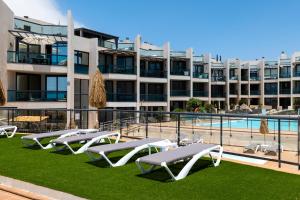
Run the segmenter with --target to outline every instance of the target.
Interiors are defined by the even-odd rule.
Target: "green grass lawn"
[[[12,139],[0,138],[0,174],[6,176],[29,182],[54,189],[59,190],[79,196],[91,199],[295,199],[300,199],[300,176],[288,174],[265,169],[242,165],[223,161],[219,167],[215,168],[211,166],[209,160],[202,160],[197,163],[190,175],[181,181],[171,182],[167,173],[163,170],[157,170],[150,174],[146,175],[141,175],[134,162],[118,168],[110,168],[103,160],[96,163],[89,162],[89,158],[85,154],[79,155],[71,155],[66,152],[62,153],[56,153],[49,150],[41,150],[25,148],[22,146],[19,136]],[[172,170],[178,170],[181,166],[174,166]],[[125,152],[121,152],[112,156],[117,157]]]

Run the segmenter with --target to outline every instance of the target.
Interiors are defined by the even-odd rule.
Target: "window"
[[[133,63],[134,63],[133,59],[134,61],[133,57],[126,57],[121,56],[117,57],[117,63],[118,67],[131,68],[133,68]]]
[[[75,64],[80,65],[89,66],[89,53],[80,51],[75,51],[74,58],[74,62]]]
[[[52,76],[46,76],[46,98],[47,100],[58,101],[56,100],[62,101],[67,99],[67,77],[65,76],[54,76],[50,75]]]

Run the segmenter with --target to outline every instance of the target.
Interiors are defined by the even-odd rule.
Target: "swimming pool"
[[[260,127],[261,120],[258,118],[247,118],[249,119],[244,118],[246,119],[236,120],[231,120],[229,121],[225,119],[224,120],[222,124],[223,124],[223,128],[239,128],[252,129],[259,129]],[[280,125],[281,130],[284,131],[290,131],[297,132],[298,128],[298,122],[294,120],[292,121],[291,119],[290,121],[286,120],[281,120]],[[277,131],[278,129],[278,120],[274,119],[269,119],[268,122],[268,127],[270,131]],[[205,126],[220,127],[220,122],[210,123],[205,122],[207,123],[197,123],[196,126]]]

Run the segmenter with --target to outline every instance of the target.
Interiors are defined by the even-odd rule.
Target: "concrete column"
[[[170,43],[168,42],[164,44],[163,47],[164,53],[163,51],[164,57],[165,59],[166,57],[166,63],[167,79],[167,91],[166,89],[167,95],[167,111],[170,111]]]
[[[137,51],[136,58],[136,70],[137,74],[136,83],[136,96],[137,94],[136,110],[139,111],[140,109],[140,55],[141,41],[141,37],[142,36],[138,35],[137,36],[135,39],[135,48],[134,46],[136,53]],[[136,114],[137,123],[139,123],[139,113]]]
[[[74,48],[73,44],[74,36],[74,26],[72,14],[70,10],[69,9],[67,13],[68,31],[67,45],[68,49],[67,68],[68,69],[67,74],[67,109],[74,109]],[[67,117],[67,122],[68,128],[72,119],[73,120],[73,115],[68,114]]]
[[[209,86],[208,95],[208,102],[210,105],[212,101],[211,100],[211,54],[206,54],[208,55],[205,55],[204,59],[205,63],[209,63],[207,64],[208,66],[208,88]]]
[[[190,93],[190,97],[193,97],[193,50],[194,49],[190,48],[186,51],[186,55],[188,59],[189,57],[189,66],[190,76],[189,87]]]
[[[264,97],[264,60],[263,58],[259,64],[260,66],[260,71],[261,71],[260,75],[261,83],[261,96],[260,94],[261,99],[260,102],[263,108],[265,106]]]
[[[225,109],[230,110],[230,104],[229,99],[230,91],[229,93],[230,89],[230,85],[229,80],[230,78],[229,76],[230,72],[229,74],[230,67],[229,62],[230,62],[229,60],[225,61],[224,66],[225,64],[225,72],[226,80],[225,85],[226,97],[225,104],[226,102]]]

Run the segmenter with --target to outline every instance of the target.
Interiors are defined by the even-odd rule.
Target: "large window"
[[[89,72],[89,53],[85,52],[79,51],[76,50],[74,53],[74,59],[75,69],[75,73],[86,74],[90,73]]]
[[[62,65],[66,65],[67,63],[67,43],[56,43],[52,45],[51,49],[51,53],[48,54],[51,54],[51,60],[52,64]]]
[[[64,101],[67,99],[67,77],[65,76],[46,76],[46,96],[47,100],[52,101],[57,101],[55,100]]]

